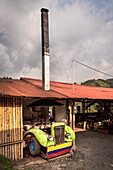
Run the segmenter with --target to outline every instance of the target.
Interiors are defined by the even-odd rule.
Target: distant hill
[[[96,79],[90,79],[92,80],[87,80],[87,81],[80,83],[83,85],[90,86],[103,87],[113,88],[113,79],[109,79],[103,80],[105,79],[100,79],[94,80]]]

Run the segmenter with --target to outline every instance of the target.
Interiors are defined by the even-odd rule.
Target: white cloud
[[[113,13],[112,9],[113,5],[113,1],[106,2],[105,0],[99,1],[91,0],[93,1],[85,0],[87,1],[81,0],[65,0],[67,1],[61,0],[44,0],[40,1],[34,0],[9,0],[0,0],[0,41],[1,47],[0,58],[1,62],[0,67],[0,71],[8,65],[8,68],[5,69],[0,76],[11,76],[15,78],[18,78],[22,76],[30,77],[41,78],[41,20],[41,15],[40,10],[43,6],[49,9],[50,39],[51,68],[51,79],[59,81],[67,81],[66,72],[70,75],[68,81],[71,81],[71,62],[72,58],[91,66],[104,72],[108,72],[109,74],[113,74],[112,64],[113,60],[112,53],[113,55]],[[75,63],[74,74],[75,75],[74,80],[78,83],[82,82],[90,78],[100,78],[100,76],[104,78],[110,78],[99,74]]]

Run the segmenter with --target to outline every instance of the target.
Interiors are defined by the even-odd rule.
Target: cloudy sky
[[[113,76],[113,0],[53,0],[0,0],[0,77],[4,77],[21,78],[19,77],[41,78],[42,73],[41,72],[42,67],[41,56],[41,17],[40,8],[49,8],[49,25],[50,33],[49,31],[50,41],[50,51],[51,73],[51,80],[67,82],[72,82],[72,58],[89,66],[109,74]],[[111,78],[100,73],[96,72],[74,62],[74,82],[80,83],[86,80],[91,79],[95,79],[102,78],[106,79]]]

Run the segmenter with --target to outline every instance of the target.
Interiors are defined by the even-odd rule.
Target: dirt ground
[[[16,169],[33,170],[71,170],[113,170],[113,135],[108,134],[104,134],[97,132],[89,131],[85,131],[87,132],[82,132],[76,133],[76,144],[77,148],[73,155],[73,157],[68,156],[70,155],[61,158],[50,160],[49,161],[43,160],[43,163],[41,158],[38,159],[38,162],[36,156],[35,158],[29,157],[23,162],[19,163],[21,164],[16,164],[19,166],[15,166]]]

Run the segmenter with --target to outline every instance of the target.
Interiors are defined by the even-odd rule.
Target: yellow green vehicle
[[[60,122],[54,122],[56,123],[52,123],[52,125],[47,125],[35,126],[33,128],[29,128],[31,129],[25,131],[24,136],[25,145],[29,148],[29,151],[32,156],[36,156],[37,155],[42,154],[44,158],[52,158],[66,153],[70,152],[72,148],[73,142],[75,139],[75,132],[68,126],[64,124],[66,123]]]

